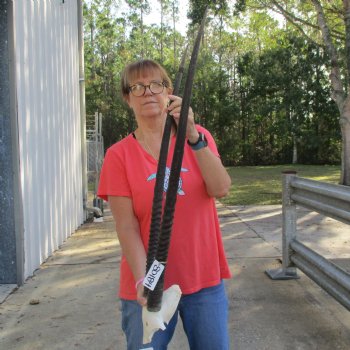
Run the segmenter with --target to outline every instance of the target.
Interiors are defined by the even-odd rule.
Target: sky
[[[187,18],[188,4],[188,0],[179,0],[179,19],[176,25],[176,29],[183,35],[185,35],[187,30],[188,19]],[[150,14],[151,15],[146,16],[145,19],[145,23],[149,25],[152,24],[159,24],[160,18],[160,3],[157,1],[150,1],[151,6],[152,10]]]

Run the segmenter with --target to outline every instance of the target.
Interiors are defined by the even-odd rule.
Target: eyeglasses
[[[165,83],[163,82],[152,82],[148,85],[138,84],[133,85],[129,87],[129,91],[136,97],[140,97],[144,95],[146,91],[147,86],[148,87],[152,94],[159,94],[163,92],[165,85]]]

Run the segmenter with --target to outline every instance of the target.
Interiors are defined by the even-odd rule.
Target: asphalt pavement
[[[0,350],[71,350],[75,349],[94,350],[126,350],[124,336],[121,331],[119,304],[117,296],[118,274],[121,251],[115,231],[114,222],[107,208],[103,222],[85,223],[19,289],[12,285],[0,285]],[[316,350],[350,349],[350,313],[306,276],[299,271],[300,279],[284,281],[271,281],[265,273],[266,269],[280,267],[282,222],[281,215],[281,206],[244,206],[225,207],[218,202],[218,209],[225,247],[233,278],[225,282],[230,304],[229,328],[231,339],[231,350]],[[298,236],[301,241],[350,272],[350,226],[298,207]],[[175,335],[168,350],[189,350],[180,320]]]

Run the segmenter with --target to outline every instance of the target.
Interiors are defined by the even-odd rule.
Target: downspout
[[[79,85],[80,107],[80,114],[81,136],[81,151],[82,173],[82,188],[84,217],[84,221],[86,220],[88,215],[87,208],[88,180],[87,182],[87,163],[86,128],[86,117],[85,94],[85,84],[84,61],[84,49],[83,26],[83,11],[82,0],[77,0],[77,9],[78,31],[78,40],[79,62]]]
[[[15,5],[13,1],[7,1],[8,27],[9,69],[9,79],[10,107],[12,150],[12,163],[13,185],[14,220],[15,224],[16,263],[16,282],[19,287],[24,283],[25,270],[24,265],[25,261],[24,238],[24,219],[22,189],[20,177],[20,164],[19,141],[19,134],[17,100],[17,89],[16,85],[17,81],[16,67],[15,42]]]

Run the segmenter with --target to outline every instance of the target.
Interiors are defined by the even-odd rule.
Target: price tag
[[[165,268],[163,264],[162,264],[156,260],[155,259],[144,279],[143,284],[144,286],[153,291],[158,282],[159,279],[164,269]]]

